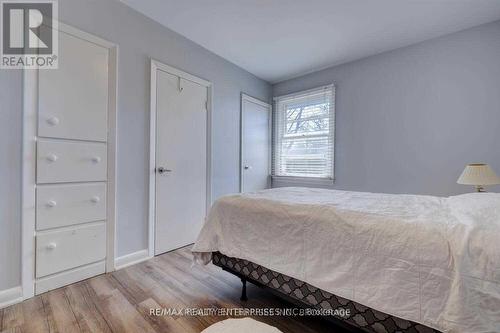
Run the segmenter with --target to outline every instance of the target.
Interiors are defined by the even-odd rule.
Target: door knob
[[[246,165],[245,167],[244,165],[244,169],[247,170],[251,169],[251,166]]]
[[[95,156],[91,158],[92,162],[95,163],[99,163],[101,160],[102,159],[98,156]]]
[[[157,171],[159,174],[168,173],[172,172],[172,170],[164,168],[165,167],[159,167],[158,166]]]
[[[91,202],[94,203],[98,203],[100,201],[100,197],[98,196],[94,196],[91,198]]]

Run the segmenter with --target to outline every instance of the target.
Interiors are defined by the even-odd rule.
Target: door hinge
[[[208,101],[206,101],[205,104],[205,111],[208,111]]]
[[[182,83],[181,81],[182,79],[179,75],[178,80],[178,88],[179,92],[182,92],[184,88],[182,87]]]

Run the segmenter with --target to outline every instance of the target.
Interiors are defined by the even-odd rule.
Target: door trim
[[[156,174],[155,170],[156,166],[156,135],[157,129],[156,125],[157,113],[157,71],[162,71],[196,83],[206,87],[207,91],[207,139],[206,137],[207,148],[206,178],[207,182],[206,205],[207,213],[211,205],[212,190],[211,181],[211,176],[212,162],[211,155],[212,145],[211,138],[212,114],[213,86],[211,82],[200,78],[151,58],[151,72],[150,95],[150,150],[149,173],[149,203],[148,226],[148,253],[149,257],[155,256],[156,204]]]
[[[23,133],[22,156],[22,199],[21,220],[22,226],[21,281],[23,300],[33,297],[35,292],[35,218],[36,166],[37,107],[38,101],[38,70],[23,69]],[[106,239],[106,272],[114,271],[115,267],[116,199],[116,152],[117,130],[116,125],[117,103],[117,79],[118,45],[78,29],[59,21],[58,30],[78,38],[83,39],[108,49],[108,126],[107,149],[107,217],[106,228],[107,232]]]
[[[240,182],[239,180],[240,193],[244,191],[243,180],[243,162],[244,148],[243,144],[244,130],[244,120],[243,113],[245,112],[244,103],[246,101],[259,105],[268,109],[269,127],[269,144],[268,169],[269,177],[271,174],[272,145],[272,108],[271,104],[267,103],[263,101],[248,95],[244,93],[241,93],[240,122],[240,157],[239,170]]]

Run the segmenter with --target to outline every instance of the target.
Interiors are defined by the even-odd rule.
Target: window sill
[[[275,185],[282,186],[326,186],[334,184],[334,179],[330,178],[323,178],[303,177],[281,176],[272,176],[272,183],[274,188]]]

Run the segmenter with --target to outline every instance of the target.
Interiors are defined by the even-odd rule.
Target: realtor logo
[[[7,0],[1,2],[1,16],[2,20],[1,29],[1,63],[0,68],[9,68],[13,69],[24,68],[31,68],[52,69],[57,68],[57,59],[58,41],[57,2],[53,0],[40,1],[42,0],[22,1]]]

